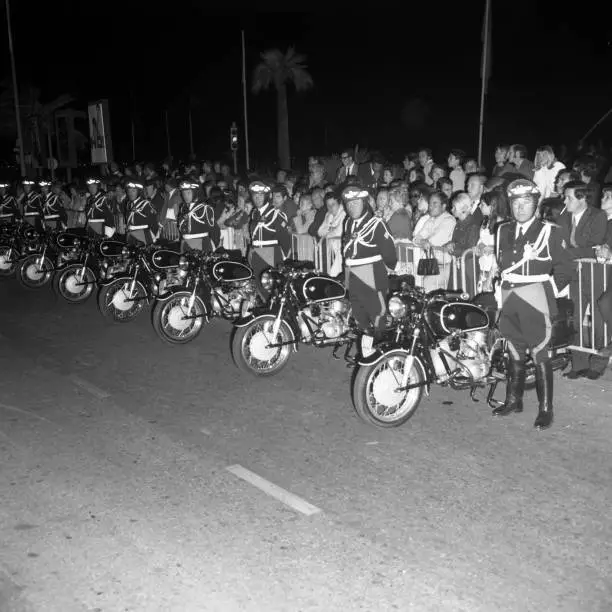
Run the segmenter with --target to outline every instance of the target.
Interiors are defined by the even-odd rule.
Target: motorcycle
[[[80,236],[69,231],[54,230],[34,234],[31,228],[24,228],[22,233],[26,237],[30,233],[31,238],[26,240],[26,250],[30,252],[18,260],[16,267],[16,274],[19,284],[26,289],[39,289],[49,284],[52,280],[54,272],[61,269],[78,258]]]
[[[53,282],[54,290],[70,304],[76,304],[85,302],[90,298],[99,282],[112,280],[117,274],[126,272],[130,262],[130,251],[123,242],[91,236],[74,237],[72,241],[73,247],[79,250],[78,263],[70,264],[54,275]]]
[[[504,403],[493,398],[499,381],[506,381],[509,358],[507,343],[497,328],[497,306],[493,294],[481,294],[470,300],[468,294],[438,289],[427,294],[415,287],[413,277],[402,277],[393,280],[401,287],[390,295],[387,306],[391,324],[371,355],[360,359],[352,380],[352,398],[355,411],[366,422],[382,428],[397,427],[407,422],[414,414],[421,403],[424,392],[429,393],[432,384],[447,386],[455,390],[469,390],[472,401],[479,401],[476,397],[477,390],[488,387],[487,404],[494,408]],[[552,338],[548,348],[554,370],[560,370],[568,365],[570,357],[567,347],[573,334],[572,320],[573,308],[571,301],[560,298],[558,302],[560,316],[553,322]],[[535,379],[535,366],[529,358],[527,365],[526,387],[533,386]]]
[[[0,225],[0,278],[9,278],[14,276],[17,264],[22,255],[24,238],[19,238],[25,230],[29,229],[28,233],[31,240],[36,241],[38,236],[37,231],[28,224],[27,229],[24,225],[17,222]]]
[[[168,344],[186,344],[198,336],[204,323],[208,323],[212,317],[220,317],[231,321],[240,316],[245,316],[256,303],[256,289],[251,268],[242,261],[232,260],[227,253],[202,254],[195,251],[183,256],[179,262],[185,272],[184,286],[172,289],[165,295],[158,298],[152,312],[152,324],[159,338]]]
[[[136,247],[125,245],[122,251],[125,257],[133,257],[133,264],[128,268],[128,272],[103,283],[98,295],[98,306],[101,313],[104,317],[118,323],[130,322],[156,299],[165,295],[171,288],[182,285],[185,272],[182,268],[187,266],[187,261],[182,261],[180,253],[154,245]]]
[[[231,352],[235,363],[241,371],[257,376],[270,376],[276,374],[287,364],[292,353],[296,351],[300,343],[313,345],[319,347],[334,346],[332,357],[339,359],[336,352],[343,346],[347,347],[343,356],[348,360],[350,350],[356,339],[355,326],[351,317],[351,309],[346,290],[343,284],[327,275],[315,273],[313,263],[287,260],[276,268],[266,270],[261,274],[260,282],[263,289],[271,294],[266,306],[254,309],[250,314],[235,321],[231,341]]]

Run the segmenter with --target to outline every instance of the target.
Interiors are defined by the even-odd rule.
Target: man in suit
[[[383,171],[384,160],[379,154],[374,154],[370,162],[364,163],[359,165],[357,175],[366,189],[375,190],[381,184]]]
[[[497,238],[497,256],[501,279],[502,302],[499,323],[499,330],[507,341],[510,356],[505,404],[493,410],[493,416],[506,416],[514,412],[522,412],[526,373],[525,368],[526,353],[528,349],[536,369],[536,390],[540,408],[533,427],[539,430],[547,429],[553,423],[553,372],[548,349],[552,327],[552,319],[557,313],[556,295],[566,287],[572,277],[572,261],[564,245],[564,232],[560,228],[535,218],[540,195],[534,183],[526,179],[517,179],[509,184],[507,190],[515,221],[500,225]]]
[[[601,245],[605,242],[607,223],[607,214],[591,205],[592,192],[589,186],[581,181],[569,181],[564,188],[564,201],[566,209],[559,219],[559,223],[569,237],[567,250],[572,259],[591,258],[595,257],[594,247]],[[581,275],[581,282],[575,279],[570,289],[575,306],[575,311],[580,319],[576,324],[581,325],[588,308],[593,309],[596,305],[590,304],[592,295],[599,296],[603,291],[603,279],[595,277],[591,288],[590,267],[585,267]],[[595,379],[600,377],[603,370],[590,367],[589,353],[578,351],[572,351],[572,369],[563,376],[572,379],[584,377]],[[598,317],[593,317],[593,312],[589,311],[595,327],[595,342],[600,345],[603,341],[603,327]],[[583,334],[583,341],[590,339],[590,334]]]
[[[353,158],[353,152],[349,149],[342,151],[341,158],[342,165],[339,169],[336,178],[335,184],[340,185],[344,183],[349,176],[356,176],[358,171],[358,165]]]

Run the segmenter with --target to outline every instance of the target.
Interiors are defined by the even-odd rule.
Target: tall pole
[[[9,50],[11,62],[12,76],[14,95],[15,113],[17,125],[17,136],[19,143],[19,152],[21,176],[25,178],[26,174],[24,147],[20,111],[18,85],[14,53],[11,24],[9,0],[5,0],[7,23]]]
[[[190,148],[190,152],[193,157],[194,153],[193,131],[191,103],[190,104],[188,117],[189,121],[189,128]]]
[[[167,144],[168,158],[172,157],[171,156],[170,136],[169,131],[168,111],[166,109],[165,114],[165,122],[166,128]]]
[[[135,137],[135,128],[134,119],[132,115],[131,122],[131,127],[132,147],[132,160],[136,162],[136,158]]]
[[[490,30],[489,26],[490,20],[490,0],[486,0],[485,9],[483,45],[481,72],[481,91],[480,108],[479,129],[478,152],[478,164],[482,167],[483,134],[484,132],[484,112],[488,75],[489,45],[490,43],[489,38]]]
[[[249,145],[248,132],[248,124],[247,101],[247,90],[246,67],[245,35],[244,30],[241,31],[242,43],[242,75],[243,93],[244,115],[244,130],[245,144],[246,166],[248,172],[250,169]]]

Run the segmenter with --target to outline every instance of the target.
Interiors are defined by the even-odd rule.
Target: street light
[[[234,171],[234,175],[237,175],[238,171],[237,166],[237,153],[239,145],[238,132],[237,123],[233,122],[230,128],[230,148],[232,152],[233,156]]]
[[[14,54],[12,34],[10,12],[9,0],[5,0],[5,5],[6,9],[9,50],[11,61],[12,74],[15,110],[17,126],[17,136],[19,144],[19,150],[21,177],[26,177],[24,150],[21,121],[20,117],[19,98],[16,69]]]

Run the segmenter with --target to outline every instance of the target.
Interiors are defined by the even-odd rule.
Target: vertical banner
[[[88,105],[89,134],[90,140],[91,160],[92,164],[105,164],[113,160],[110,130],[110,122],[108,106],[108,100],[101,100]]]

